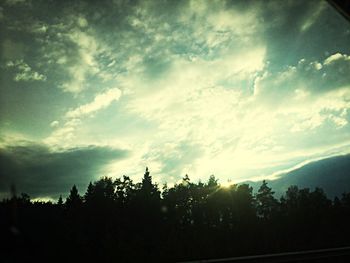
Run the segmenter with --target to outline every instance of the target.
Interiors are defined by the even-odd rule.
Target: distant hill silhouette
[[[282,174],[280,178],[275,180],[267,180],[270,186],[275,191],[277,196],[279,196],[287,190],[290,185],[296,185],[300,188],[308,188],[313,189],[317,187],[323,188],[329,198],[342,195],[342,193],[350,191],[350,154],[323,159],[310,163],[284,174]],[[262,183],[261,181],[254,182],[248,181],[248,182],[254,189],[256,191]]]

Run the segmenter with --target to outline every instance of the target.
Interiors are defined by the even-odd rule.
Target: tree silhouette
[[[277,209],[278,202],[277,201],[274,196],[274,191],[269,187],[268,187],[267,183],[264,179],[262,183],[262,184],[258,190],[258,194],[257,192],[256,197],[257,212],[258,216],[264,219],[270,219],[273,215],[273,214]]]
[[[88,185],[87,189],[84,195],[84,199],[85,203],[89,203],[93,202],[94,196],[94,187],[91,181],[90,181]]]
[[[64,205],[62,195],[60,195],[58,200],[57,203],[57,204],[59,208],[63,208],[63,203]]]
[[[76,185],[72,185],[74,186],[71,188],[69,196],[67,198],[65,203],[68,209],[74,210],[75,209],[79,209],[80,206],[81,208],[82,202],[82,198],[79,194]]]
[[[77,187],[74,184],[64,204],[61,195],[56,205],[50,202],[31,201],[27,193],[0,201],[0,237],[3,262],[23,262],[24,260],[61,261],[68,258],[78,261],[93,262],[109,262],[113,261],[130,262],[146,261],[169,262],[227,257],[350,245],[350,193],[346,193],[330,202],[323,190],[319,188],[312,190],[306,188],[300,189],[296,186],[290,186],[279,201],[274,197],[274,193],[265,180],[254,196],[252,187],[247,184],[234,184],[223,188],[213,174],[206,182],[193,182],[187,174],[180,182],[171,187],[164,185],[161,192],[157,184],[153,182],[149,169],[147,167],[140,183],[134,183],[129,176],[113,179],[106,176],[89,183],[83,198],[79,194]],[[16,225],[13,224],[13,211],[16,211]],[[57,247],[61,251],[57,255]]]

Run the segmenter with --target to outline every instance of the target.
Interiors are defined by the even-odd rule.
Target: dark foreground
[[[170,188],[163,187],[162,192],[153,181],[147,170],[142,182],[135,184],[127,176],[116,180],[105,178],[90,184],[84,195],[80,196],[77,189],[73,187],[66,201],[60,199],[58,203],[42,202],[32,202],[26,194],[0,202],[0,246],[1,262],[82,262],[170,262],[225,258],[225,260],[212,260],[200,262],[349,262],[349,247],[342,250],[328,250],[332,248],[346,247],[350,245],[350,193],[345,193],[340,197],[330,201],[321,189],[299,189],[292,185],[280,199],[276,199],[265,181],[255,195],[248,185],[221,187],[215,178],[211,177],[207,183],[192,183],[186,175],[182,183]],[[272,254],[307,250],[317,250],[312,253],[269,255],[265,254]]]

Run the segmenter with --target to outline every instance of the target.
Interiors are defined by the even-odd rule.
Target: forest
[[[2,262],[60,262],[68,260],[72,262],[171,262],[274,253],[346,246],[350,245],[350,192],[330,200],[322,189],[300,189],[296,186],[291,186],[280,198],[276,198],[273,191],[265,180],[256,192],[247,184],[233,184],[229,186],[221,186],[217,179],[212,175],[207,182],[192,182],[187,174],[178,185],[161,187],[154,183],[147,167],[142,182],[134,183],[128,175],[115,179],[105,177],[90,183],[84,193],[80,193],[74,184],[66,200],[59,198],[58,202],[31,201],[30,197],[26,194],[2,200],[0,204],[0,249]]]

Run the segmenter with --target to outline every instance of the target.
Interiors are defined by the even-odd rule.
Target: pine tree
[[[267,183],[264,179],[256,195],[256,197],[257,213],[259,217],[266,219],[270,219],[272,215],[272,214],[277,208],[278,202],[273,195],[274,195],[274,191],[269,187],[268,187]]]
[[[143,195],[158,199],[160,198],[160,192],[157,185],[152,183],[152,178],[148,169],[148,167],[146,167],[145,173],[143,178],[142,181],[141,188],[141,192]]]
[[[67,197],[66,201],[66,205],[68,209],[78,209],[82,204],[82,198],[79,194],[76,185],[73,185],[73,186],[70,191],[70,195]]]
[[[91,202],[91,201],[93,197],[94,191],[94,187],[91,181],[90,181],[85,194],[84,195],[84,201],[87,203]]]
[[[58,207],[61,208],[63,207],[63,202],[62,195],[60,195],[57,203]]]

